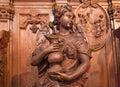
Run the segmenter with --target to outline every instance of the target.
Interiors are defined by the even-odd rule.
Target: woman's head
[[[60,22],[59,24],[60,21],[60,18],[67,12],[71,12],[72,14],[72,6],[71,6],[68,4],[63,5],[59,5],[55,4],[54,6],[53,4],[53,11],[54,19],[53,24],[59,26]]]

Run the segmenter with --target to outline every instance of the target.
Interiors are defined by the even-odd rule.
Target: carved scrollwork
[[[10,5],[1,5],[0,8],[0,19],[6,19],[13,20],[14,16],[14,7]]]
[[[114,8],[115,10],[114,17],[118,23],[119,21],[120,23],[120,6],[115,6]]]
[[[83,27],[85,34],[86,37],[88,42],[91,49],[92,50],[94,51],[99,49],[104,46],[104,45],[109,34],[110,29],[109,28],[109,20],[108,16],[106,12],[101,6],[96,3],[92,2],[92,0],[87,1],[89,2],[85,2],[81,4],[80,5],[77,9],[76,8],[75,14],[77,18],[75,19],[77,19],[76,22],[77,24],[81,24],[82,28]]]
[[[43,18],[42,19],[41,14],[38,14],[34,16],[30,14],[27,14],[27,18],[20,26],[21,29],[26,29],[28,25],[32,25],[28,28],[34,33],[38,32],[36,31],[40,29],[41,26],[43,29],[43,27],[47,27],[48,22],[47,24],[47,22],[42,20]],[[44,20],[45,20],[45,19],[44,18]]]

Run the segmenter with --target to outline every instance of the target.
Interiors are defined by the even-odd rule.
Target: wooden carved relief
[[[76,9],[75,13],[77,18],[76,22],[78,27],[81,27],[80,32],[83,26],[84,30],[81,31],[85,32],[86,39],[88,42],[90,46],[91,50],[95,50],[99,49],[104,46],[104,45],[106,41],[106,37],[108,37],[109,33],[109,19],[107,14],[103,8],[99,5],[96,3],[94,3],[90,0],[87,2],[85,2],[79,5],[80,6]]]
[[[22,29],[26,29],[28,25],[30,25],[29,29],[34,33],[36,33],[39,28],[40,30],[40,27],[44,27],[48,25],[45,24],[48,24],[48,18],[49,20],[48,14],[39,14],[35,15],[29,14],[21,14],[21,20],[20,22],[22,22],[20,25],[21,30]],[[22,19],[25,19],[24,22]]]
[[[115,6],[114,8],[115,10],[114,17],[116,20],[116,22],[120,22],[120,6]]]
[[[1,5],[0,8],[0,19],[6,19],[13,20],[14,14],[14,10],[13,6],[9,5]]]
[[[37,11],[37,13],[35,9],[32,9],[32,11],[30,10],[23,9],[23,10],[27,11],[22,13],[21,10],[19,14],[18,13],[18,18],[19,24],[18,24],[20,29],[19,30],[18,35],[19,33],[19,54],[20,56],[18,57],[19,61],[18,63],[19,67],[18,67],[20,75],[17,76],[20,76],[21,79],[20,80],[21,83],[19,83],[20,87],[33,87],[30,85],[33,85],[34,79],[32,76],[31,71],[32,73],[31,68],[31,67],[29,63],[31,54],[35,48],[35,46],[33,46],[37,43],[35,43],[36,39],[36,34],[39,30],[40,32],[46,30],[47,29],[43,27],[47,27],[48,27],[49,17],[49,13],[42,13],[42,14]],[[18,82],[16,82],[16,78],[14,75],[13,82],[16,83]],[[16,85],[12,87],[17,87],[17,85]],[[46,25],[47,23],[47,26]]]
[[[114,30],[114,35],[115,33],[116,37],[120,39],[120,27]]]
[[[2,76],[3,75],[5,62],[4,59],[5,61],[4,56],[6,53],[7,55],[7,50],[4,49],[7,48],[7,45],[9,41],[9,32],[2,30],[4,31],[0,31],[0,76]]]
[[[0,49],[6,48],[9,40],[9,32],[3,30],[1,31],[0,32]]]

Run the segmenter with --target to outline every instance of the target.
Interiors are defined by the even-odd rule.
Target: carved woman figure
[[[53,35],[54,34],[49,35],[48,38],[50,38],[50,41],[54,39],[56,40],[54,41],[49,43],[46,47],[42,48],[42,46],[34,50],[31,60],[31,65],[36,66],[38,66],[39,74],[40,86],[38,87],[84,87],[85,83],[85,82],[87,79],[87,72],[90,66],[90,59],[91,57],[87,42],[84,39],[78,32],[74,32],[73,27],[73,25],[74,15],[72,11],[72,7],[69,5],[67,4],[63,6],[55,5],[53,9],[54,19],[53,23],[56,27],[59,32]]]

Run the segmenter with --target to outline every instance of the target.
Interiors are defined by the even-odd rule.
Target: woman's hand
[[[45,48],[45,51],[48,53],[52,52],[59,51],[59,45],[56,43],[52,43],[54,44],[51,44]]]
[[[64,81],[68,81],[72,80],[72,77],[71,76],[64,73],[58,72],[53,72],[55,73],[51,75],[51,77],[57,80]]]

